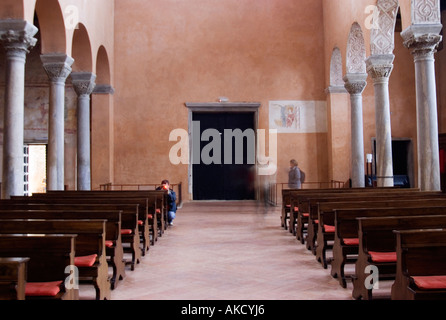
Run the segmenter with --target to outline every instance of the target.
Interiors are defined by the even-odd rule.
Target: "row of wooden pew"
[[[415,189],[385,188],[349,189],[293,189],[283,190],[282,201],[281,226],[290,232],[315,255],[317,261],[325,268],[331,267],[331,275],[338,280],[342,287],[347,288],[347,281],[352,281],[352,298],[357,299],[373,299],[373,289],[379,285],[379,281],[388,280],[393,281],[390,294],[391,299],[446,299],[446,194],[439,192],[428,192]],[[354,264],[354,274],[347,275],[344,268],[350,264]]]
[[[79,299],[79,282],[94,285],[97,300],[110,300],[112,292],[125,277],[126,269],[133,270],[167,228],[167,210],[166,205],[167,195],[165,191],[127,191],[50,191],[29,196],[14,196],[6,200],[0,200],[0,299],[61,299],[74,300]]]

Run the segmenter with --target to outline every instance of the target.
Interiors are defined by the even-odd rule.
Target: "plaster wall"
[[[309,0],[297,1],[252,0],[240,1],[235,0],[215,1],[193,0],[188,1],[170,0],[155,0],[145,2],[135,1],[117,2],[115,10],[115,41],[120,44],[115,48],[116,93],[115,98],[115,150],[114,175],[116,183],[131,183],[158,182],[167,177],[173,182],[181,181],[187,186],[187,165],[172,165],[169,160],[169,151],[175,142],[169,142],[169,133],[176,128],[188,129],[188,111],[184,104],[188,102],[215,102],[220,97],[225,96],[231,101],[260,101],[258,128],[268,129],[268,101],[281,100],[325,101],[324,84],[322,1]],[[277,182],[287,182],[287,171],[290,158],[296,158],[307,174],[307,180],[325,180],[327,176],[326,144],[326,132],[320,133],[287,133],[278,135],[278,163]]]

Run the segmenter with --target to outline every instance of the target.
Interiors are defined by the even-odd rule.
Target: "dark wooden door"
[[[195,159],[192,169],[193,179],[193,199],[198,200],[242,200],[255,198],[255,164],[255,146],[254,117],[253,113],[200,113],[194,112],[192,118],[196,128],[199,121],[200,141],[194,140],[193,147],[200,150],[201,159]],[[227,133],[228,132],[237,135],[243,139],[237,139]],[[225,145],[231,145],[231,155],[228,151],[229,147],[225,149]],[[242,150],[242,159],[236,157],[241,155]],[[219,138],[214,136],[218,134]]]

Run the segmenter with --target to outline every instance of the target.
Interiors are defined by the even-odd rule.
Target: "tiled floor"
[[[268,211],[254,202],[188,202],[178,211],[174,226],[169,228],[137,266],[134,271],[128,270],[125,278],[112,293],[113,300],[253,300],[344,300],[351,299],[351,287],[344,289],[330,275],[330,269],[323,269],[312,254],[289,233],[280,227],[280,208],[270,207]],[[81,298],[88,298],[90,292],[81,288]]]

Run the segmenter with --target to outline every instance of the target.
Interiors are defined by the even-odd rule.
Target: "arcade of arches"
[[[446,132],[446,56],[442,41],[442,22],[445,18],[446,1],[442,0],[220,0],[150,0],[146,1],[106,0],[2,0],[0,7],[0,75],[2,198],[24,194],[23,149],[28,144],[46,144],[46,188],[51,190],[70,189],[86,190],[97,189],[103,183],[130,184],[158,183],[165,178],[184,185],[184,199],[193,199],[193,168],[186,153],[179,163],[172,160],[172,149],[182,136],[186,140],[192,126],[192,116],[196,110],[242,112],[253,105],[254,129],[277,130],[277,135],[267,135],[262,150],[269,151],[268,163],[277,167],[273,180],[286,183],[289,160],[295,158],[306,173],[306,181],[343,181],[360,188],[366,185],[367,154],[371,154],[373,174],[378,186],[393,186],[401,174],[409,185],[424,190],[437,190],[441,188],[442,157],[439,137]],[[258,174],[254,182],[257,189],[265,177]],[[259,171],[261,157],[257,154],[255,168]],[[175,132],[187,132],[176,137]]]

